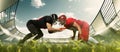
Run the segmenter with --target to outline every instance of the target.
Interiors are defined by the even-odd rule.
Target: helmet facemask
[[[55,14],[52,14],[53,22],[56,22],[58,18],[59,17]]]

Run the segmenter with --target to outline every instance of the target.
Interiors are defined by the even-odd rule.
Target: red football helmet
[[[66,20],[66,16],[64,15],[62,15],[57,19],[62,20]]]
[[[58,19],[59,19],[59,22],[63,25],[64,25],[66,20],[66,16],[65,15],[61,15]]]

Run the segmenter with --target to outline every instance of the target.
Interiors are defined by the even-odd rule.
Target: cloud
[[[31,5],[36,8],[39,8],[45,5],[45,3],[44,3],[40,0],[31,0]]]
[[[69,0],[67,1],[72,2],[74,0]]]
[[[28,27],[24,27],[16,26],[16,27],[19,31],[23,33],[28,34],[29,32],[27,28]]]
[[[24,22],[19,19],[15,17],[16,22],[20,24],[26,23]]]
[[[60,32],[57,32],[49,34],[45,34],[44,33],[43,38],[69,38],[73,36],[73,31],[71,30],[66,29]]]
[[[73,12],[66,12],[64,13],[60,13],[59,16],[62,15],[67,15],[65,16],[70,17],[77,18],[75,17]]]
[[[23,0],[19,0],[22,2],[23,2]]]
[[[10,15],[10,19],[16,18],[15,13],[16,12],[11,12]]]
[[[68,0],[70,2],[74,2],[72,1],[78,2],[81,0]]]
[[[99,10],[93,7],[88,7],[84,9],[84,11],[87,15],[83,18],[81,19],[85,21],[86,21],[90,24],[95,17],[97,13]]]
[[[25,22],[17,18],[15,18],[16,22],[16,28],[21,32],[26,34],[29,33],[29,32],[26,26],[25,27]]]
[[[42,17],[44,16],[40,16],[38,17],[34,17],[31,19],[36,20],[37,20],[41,18]]]
[[[85,6],[84,6],[82,10],[83,10],[84,14],[83,13],[84,17],[85,18],[81,18],[86,21],[90,24],[92,21],[92,19],[93,21],[95,17],[99,11],[100,8],[102,4],[103,0],[90,0],[93,2],[87,1],[89,0],[84,0],[84,1],[83,5],[87,5]]]
[[[7,14],[5,12],[1,12],[0,15],[0,19],[4,18],[2,17],[7,17]]]
[[[15,12],[13,12],[9,13],[14,16],[15,14]]]
[[[0,19],[1,19],[8,16],[5,12],[1,12],[0,15]],[[15,13],[16,12],[12,12],[11,11],[10,16],[11,14],[10,19],[13,19],[15,16],[14,17]]]
[[[91,14],[96,14],[99,10],[102,4],[103,0],[90,0],[94,2],[90,2],[87,0],[85,0],[86,6],[84,9],[85,12]]]
[[[98,10],[94,7],[87,7],[89,8],[85,8],[84,11],[87,13],[92,14],[90,15],[95,14],[96,14]]]

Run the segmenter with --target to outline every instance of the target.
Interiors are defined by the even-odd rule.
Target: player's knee
[[[40,33],[36,36],[42,37],[43,35],[43,33]]]

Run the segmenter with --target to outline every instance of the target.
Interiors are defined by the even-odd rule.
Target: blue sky
[[[98,10],[99,12],[100,7],[102,4],[103,0],[20,0],[16,15],[16,24],[18,29],[23,32],[26,33],[28,32],[26,26],[26,22],[31,19],[41,17],[39,16],[49,15],[53,13],[59,14],[57,15],[64,14],[68,16],[66,17],[74,17],[74,18],[86,21],[90,24],[93,20],[97,14]]]

